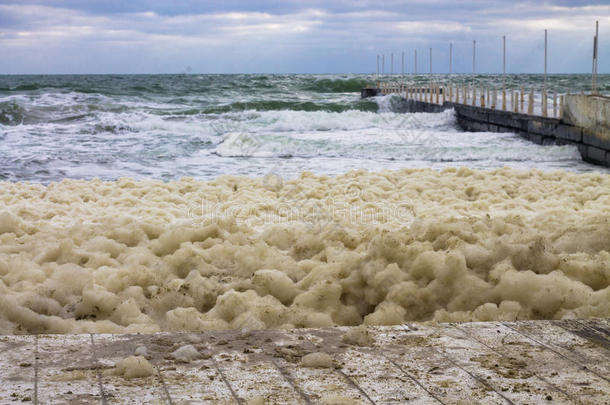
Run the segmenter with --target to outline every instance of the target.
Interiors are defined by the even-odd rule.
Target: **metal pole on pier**
[[[401,74],[404,75],[405,71],[405,53],[403,50],[401,57],[402,55],[401,66]]]
[[[596,30],[594,39],[593,52],[593,57],[592,80],[592,94],[597,94],[597,77],[598,63],[598,59],[599,27],[599,21],[596,21]]]
[[[503,74],[505,77],[506,73],[506,36],[503,36]]]
[[[502,82],[503,86],[503,95],[505,94],[506,84],[505,86],[506,74],[506,37],[504,34],[503,39],[503,78]],[[503,109],[505,109],[505,98],[503,98]]]
[[[473,78],[473,88],[475,83],[476,64],[476,40],[473,40]]]
[[[453,46],[451,42],[449,45],[449,74],[452,74],[452,50]]]
[[[548,44],[548,40],[547,29],[545,29],[545,45],[544,64],[544,89],[546,93],[547,83],[547,64]]]
[[[429,48],[429,81],[430,85],[429,88],[430,96],[430,100],[431,104],[433,102],[432,95],[432,48]]]
[[[414,74],[417,75],[417,51],[415,48],[414,55]]]
[[[476,64],[476,40],[473,40],[473,76],[475,75],[476,69],[475,70]]]

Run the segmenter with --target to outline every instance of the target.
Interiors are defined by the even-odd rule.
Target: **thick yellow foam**
[[[113,182],[68,180],[47,185],[0,182],[0,333],[152,332],[162,330],[197,330],[239,328],[316,327],[335,325],[394,324],[406,321],[454,321],[609,317],[610,309],[610,175],[501,169],[487,172],[466,169],[410,170],[374,173],[355,171],[336,177],[318,177],[306,172],[292,182],[273,178],[223,177],[207,183],[188,179],[173,182],[120,180]]]

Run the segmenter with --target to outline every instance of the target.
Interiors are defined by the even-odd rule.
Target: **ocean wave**
[[[285,158],[300,157],[309,157],[319,155],[330,149],[333,142],[328,140],[310,141],[293,137],[288,135],[274,134],[250,134],[236,132],[225,134],[221,143],[216,146],[212,153],[218,156],[223,157]]]
[[[368,111],[377,112],[377,105],[370,101],[357,99],[349,102],[325,102],[323,103],[311,101],[283,100],[259,100],[253,101],[237,102],[209,107],[202,109],[202,113],[210,114],[223,113],[235,111],[245,111],[249,110],[262,111],[284,110],[299,111],[310,111],[343,112],[351,110]]]
[[[509,165],[528,168],[562,168],[575,171],[607,171],[583,162],[574,147],[539,146],[525,141],[515,134],[461,133],[452,111],[435,114],[403,114],[397,97],[387,96],[361,100],[356,90],[377,78],[367,75],[67,75],[63,76],[0,76],[0,136],[2,143],[0,174],[4,179],[46,182],[60,180],[65,177],[84,178],[152,177],[170,180],[186,176],[209,179],[225,174],[265,175],[271,164],[288,177],[305,170],[334,175],[351,168],[384,169],[427,166],[441,169],[455,162],[469,167],[488,168]],[[549,85],[578,88],[589,84],[581,75],[549,76]],[[239,133],[261,144],[251,153],[243,153],[234,134]],[[521,75],[507,78],[507,88],[520,82],[542,83],[542,76]],[[478,76],[474,79],[491,85],[501,83],[501,76]],[[424,83],[430,79],[421,75],[399,78]],[[464,84],[472,78],[457,75],[450,78]],[[599,77],[601,88],[610,76]],[[35,156],[49,157],[40,162]]]
[[[124,104],[114,103],[103,96],[91,98],[75,93],[65,94],[44,94],[33,99],[19,95],[6,98],[0,101],[0,125],[29,125],[78,121],[82,121],[88,118],[95,118],[96,114],[105,112],[118,113],[128,112],[134,108]]]
[[[367,79],[353,78],[351,79],[312,79],[313,83],[308,83],[302,87],[306,90],[323,93],[341,93],[352,92],[350,93],[358,92],[368,84]]]
[[[22,106],[15,102],[0,102],[0,124],[5,125],[18,125],[23,124],[26,120],[26,118],[29,123],[29,116],[26,110]]]

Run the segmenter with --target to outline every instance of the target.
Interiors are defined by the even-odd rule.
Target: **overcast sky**
[[[454,72],[470,72],[472,68],[472,41],[477,40],[477,72],[502,72],[502,35],[507,35],[507,71],[512,72],[542,72],[544,68],[544,28],[549,29],[549,73],[590,73],[595,20],[600,21],[600,73],[610,73],[610,1],[573,1],[569,0],[535,1],[468,0],[462,1],[431,0],[275,1],[238,0],[0,0],[0,73],[170,73],[185,72],[189,66],[193,72],[210,73],[270,72],[321,73],[375,72],[377,54],[386,54],[386,71],[390,70],[390,53],[394,52],[394,72],[401,71],[401,52],[405,52],[407,72],[413,72],[413,52],[418,49],[418,72],[429,71],[429,48],[433,49],[433,72],[447,72],[449,63],[449,42],[453,42]]]

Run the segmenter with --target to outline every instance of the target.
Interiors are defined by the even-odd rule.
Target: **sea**
[[[585,163],[574,146],[543,146],[534,144],[512,133],[464,132],[459,128],[453,110],[440,113],[402,113],[397,110],[397,95],[360,99],[360,89],[379,81],[392,81],[413,85],[433,82],[456,85],[473,84],[479,87],[540,90],[544,84],[543,75],[399,75],[385,76],[353,74],[329,75],[269,74],[220,75],[214,74],[169,74],[163,75],[0,75],[0,181],[51,183],[65,178],[114,180],[122,177],[160,179],[167,181],[188,177],[204,180],[230,175],[295,177],[304,171],[333,176],[356,168],[372,171],[410,167],[463,167],[486,169],[506,166],[527,169],[609,172],[603,168]],[[549,75],[546,87],[557,94],[590,91],[591,75]],[[610,74],[598,77],[600,92],[610,93]]]

